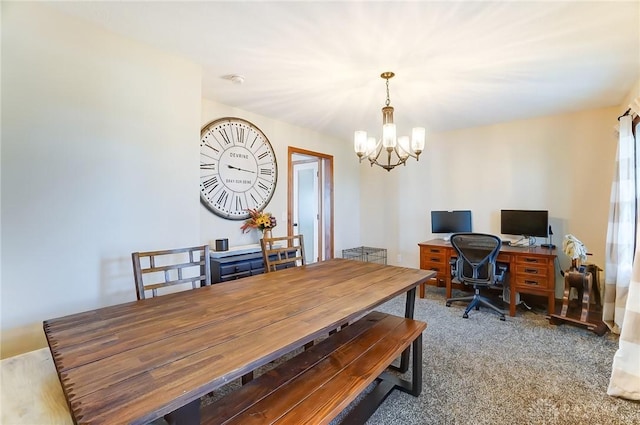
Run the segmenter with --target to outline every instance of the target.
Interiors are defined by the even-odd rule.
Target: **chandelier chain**
[[[390,106],[390,102],[389,87],[389,80],[387,77],[386,82],[386,99],[385,106]]]

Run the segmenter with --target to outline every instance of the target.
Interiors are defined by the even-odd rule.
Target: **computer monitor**
[[[459,210],[457,211],[431,211],[431,219],[432,233],[437,234],[448,234],[443,238],[448,241],[448,235],[460,232],[472,232],[472,227],[471,210]]]
[[[548,237],[548,211],[544,210],[501,210],[501,234],[525,236],[526,237]]]

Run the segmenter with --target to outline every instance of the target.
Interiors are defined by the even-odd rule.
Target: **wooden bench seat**
[[[392,390],[396,388],[416,396],[422,391],[422,332],[426,327],[426,323],[373,311],[361,319],[255,379],[213,404],[203,407],[201,414],[201,423],[209,425],[228,424],[327,424],[333,419],[373,382],[378,381],[377,387],[366,396],[341,422],[347,424],[364,423]],[[385,372],[387,368],[411,343],[413,351],[411,383]]]

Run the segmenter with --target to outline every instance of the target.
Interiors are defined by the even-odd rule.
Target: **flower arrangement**
[[[241,228],[242,232],[245,233],[253,229],[258,229],[262,231],[266,229],[270,229],[276,227],[276,219],[271,213],[259,211],[255,209],[247,209],[248,213],[249,211],[250,218],[246,220]]]

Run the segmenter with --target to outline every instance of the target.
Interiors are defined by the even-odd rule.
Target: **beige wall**
[[[257,234],[242,235],[239,222],[217,218],[199,203],[199,132],[202,125],[221,116],[239,116],[254,122],[267,134],[275,149],[279,166],[279,184],[267,209],[275,214],[282,224],[286,211],[287,145],[334,155],[335,201],[335,252],[359,244],[359,205],[352,203],[359,186],[359,171],[352,161],[350,144],[302,128],[201,99],[201,70],[196,65],[64,16],[39,4],[2,4],[2,203],[1,300],[2,358],[46,345],[42,330],[42,320],[135,299],[130,252],[193,245],[227,236],[233,245],[257,242]],[[286,233],[284,224],[275,233]]]
[[[288,145],[333,156],[334,164],[334,249],[336,256],[340,257],[342,249],[358,245],[360,236],[358,223],[359,215],[359,205],[353,202],[359,190],[359,173],[355,163],[351,143],[333,138],[302,128],[208,100],[202,100],[202,126],[216,119],[229,116],[241,117],[251,122],[262,130],[268,138],[276,153],[278,168],[278,179],[275,194],[265,210],[272,213],[279,223],[274,230],[274,236],[286,235]],[[202,242],[207,243],[219,238],[228,238],[231,246],[257,243],[260,236],[256,230],[243,235],[240,229],[243,222],[223,219],[215,215],[201,205],[200,210],[200,231]]]
[[[1,299],[2,357],[45,346],[42,328],[43,320],[97,307],[135,299],[130,256],[132,251],[199,243],[199,205],[197,201],[198,167],[201,85],[200,68],[191,63],[162,53],[61,15],[36,4],[3,2],[2,7],[2,87],[1,216],[2,240]]]
[[[616,142],[614,127],[619,108],[615,107],[558,116],[553,116],[430,135],[423,155],[418,163],[412,160],[407,165],[389,173],[379,168],[361,167],[361,181],[371,181],[370,187],[363,187],[361,193],[361,221],[362,243],[389,248],[390,263],[419,267],[417,243],[432,238],[429,214],[431,210],[472,209],[474,231],[500,234],[500,209],[549,209],[555,244],[561,246],[563,236],[569,232],[582,240],[593,255],[589,260],[603,267],[611,180],[615,158]],[[561,267],[566,268],[569,259],[559,252]],[[562,284],[558,278],[556,295],[560,296]],[[376,211],[385,212],[381,214],[370,214]]]

